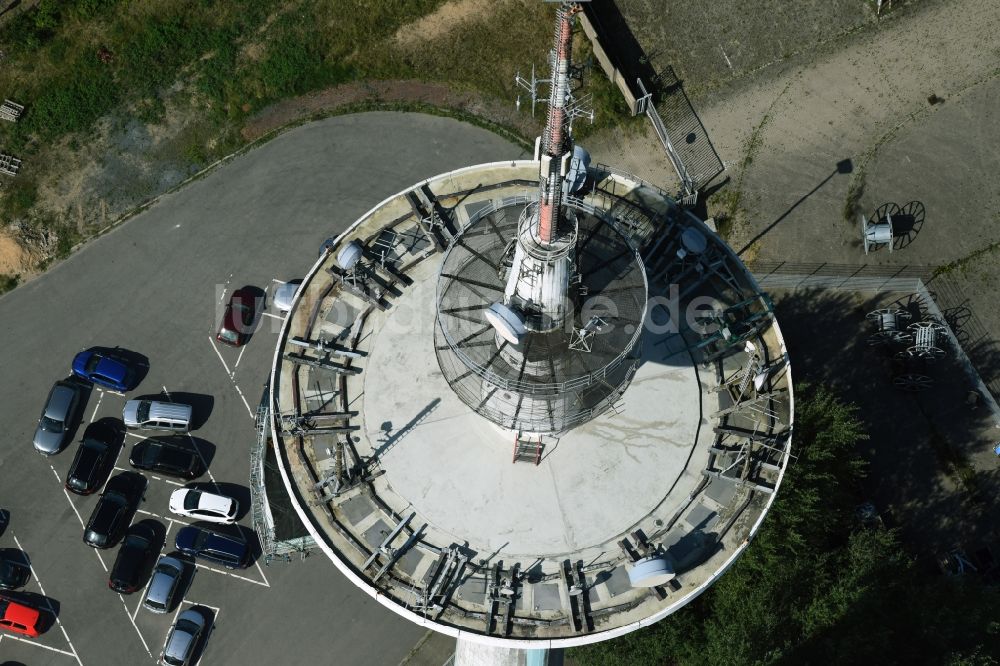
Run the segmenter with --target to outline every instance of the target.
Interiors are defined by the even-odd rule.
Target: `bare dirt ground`
[[[435,11],[420,19],[400,29],[393,38],[398,45],[405,47],[415,47],[428,41],[432,41],[451,33],[471,21],[485,16],[489,16],[496,6],[496,0],[449,0]]]
[[[0,274],[13,275],[19,275],[28,268],[27,263],[28,256],[26,250],[9,235],[5,232],[0,232]]]

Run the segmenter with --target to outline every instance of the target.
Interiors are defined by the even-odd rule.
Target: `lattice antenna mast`
[[[496,304],[498,309],[491,323],[498,325],[497,317],[507,320],[507,324],[499,324],[507,339],[518,344],[522,335],[513,330],[553,331],[564,327],[572,314],[572,304],[569,298],[569,281],[575,270],[576,222],[563,224],[563,191],[574,153],[571,131],[572,119],[581,114],[580,107],[573,101],[569,85],[571,67],[573,20],[581,8],[579,2],[562,2],[557,10],[550,61],[549,94],[546,126],[536,142],[535,157],[539,164],[539,192],[537,202],[525,208],[518,225],[517,240],[502,302]],[[539,82],[533,71],[530,83],[517,76],[517,84],[531,90],[533,103],[537,100],[536,87]]]
[[[546,124],[541,140],[540,152],[538,240],[543,244],[552,242],[561,215],[562,183],[568,168],[568,162],[572,155],[572,142],[570,136],[571,114],[567,113],[572,104],[569,83],[569,77],[572,53],[572,27],[575,14],[582,10],[576,2],[564,2],[557,11],[554,34],[554,42],[551,66],[550,91]]]

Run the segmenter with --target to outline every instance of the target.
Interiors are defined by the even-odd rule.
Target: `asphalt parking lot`
[[[21,550],[30,560],[33,578],[15,595],[51,610],[55,623],[36,641],[0,633],[0,665],[143,664],[155,661],[175,613],[160,617],[140,608],[142,592],[121,596],[108,589],[107,580],[117,549],[96,551],[82,542],[83,525],[98,499],[67,494],[62,485],[78,441],[88,425],[103,418],[120,418],[126,398],[164,394],[194,403],[197,428],[192,434],[209,467],[196,483],[207,490],[215,483],[241,501],[240,534],[254,540],[249,514],[249,449],[255,438],[253,418],[274,349],[281,315],[269,307],[247,346],[235,349],[215,343],[214,335],[227,295],[247,284],[272,294],[277,281],[301,277],[315,259],[319,245],[384,198],[430,175],[471,164],[520,157],[520,149],[483,130],[448,119],[412,114],[371,113],[327,119],[294,129],[176,192],[35,280],[0,298],[0,347],[6,385],[0,407],[5,432],[0,444],[0,509],[9,512],[9,523],[0,535],[0,548]],[[198,564],[178,612],[196,606],[215,623],[203,650],[201,664],[324,663],[397,665],[424,633],[357,591],[320,553],[303,560],[266,566],[257,558],[245,571]],[[34,451],[30,441],[47,392],[55,381],[69,376],[73,354],[91,346],[120,347],[148,360],[148,370],[137,388],[124,396],[95,388],[87,398],[73,442],[60,454],[47,459]],[[167,500],[180,481],[147,473],[148,486],[133,521],[156,521],[165,536],[164,554],[173,551],[173,537],[189,520],[168,513]],[[141,438],[128,434],[113,473],[129,470],[128,451]]]

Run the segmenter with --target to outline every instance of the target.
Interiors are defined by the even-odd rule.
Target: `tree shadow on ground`
[[[986,409],[970,411],[964,402],[971,384],[952,350],[932,369],[934,384],[926,393],[910,394],[895,389],[892,382],[893,348],[873,348],[866,342],[873,329],[865,314],[897,301],[900,295],[867,295],[825,290],[774,291],[777,317],[788,346],[794,380],[833,388],[844,400],[858,405],[858,414],[867,427],[871,440],[861,443],[859,452],[869,463],[868,479],[860,491],[881,510],[891,509],[906,540],[935,552],[961,541],[993,539],[992,527],[1000,518],[991,499],[999,494],[1000,482],[994,469],[975,469],[975,461],[981,456],[992,421]],[[1000,367],[1000,355],[994,354],[984,360],[993,367]],[[988,521],[984,513],[995,518]]]

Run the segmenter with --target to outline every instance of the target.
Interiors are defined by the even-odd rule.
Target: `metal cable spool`
[[[911,314],[905,310],[897,307],[891,307],[874,310],[866,315],[866,319],[875,323],[877,330],[866,340],[870,346],[880,346],[891,342],[902,344],[909,342],[912,338],[911,334],[902,328],[901,324],[912,318]]]
[[[938,336],[945,333],[946,329],[943,324],[931,319],[911,324],[908,328],[912,333],[914,344],[899,354],[905,354],[911,357],[927,360],[938,360],[943,357],[945,353],[943,349],[937,346]]]
[[[933,379],[929,376],[914,372],[907,372],[893,377],[893,385],[899,389],[908,392],[921,392],[930,388],[933,384]]]
[[[893,249],[893,239],[894,235],[891,215],[887,214],[881,221],[869,221],[862,215],[861,224],[862,241],[866,256],[873,247],[883,245],[888,245],[890,254]]]

